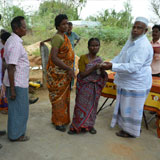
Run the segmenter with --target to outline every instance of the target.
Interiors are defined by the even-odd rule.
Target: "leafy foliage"
[[[117,13],[114,9],[108,10],[108,9],[103,12],[101,12],[98,16],[94,17],[90,17],[89,19],[95,21],[100,21],[103,26],[96,28],[92,28],[82,27],[78,28],[74,27],[73,30],[81,37],[81,41],[75,49],[76,54],[79,56],[88,52],[87,46],[87,42],[89,38],[94,37],[98,37],[101,41],[101,48],[99,54],[104,59],[109,58],[113,58],[120,50],[126,41],[130,32],[131,22],[132,20],[130,3],[129,1],[124,4],[124,10]],[[5,13],[3,7],[3,12],[0,12],[3,16],[1,17],[3,18],[1,22],[5,28],[5,29],[9,29],[11,19],[16,16],[20,15],[25,17],[30,25],[31,29],[29,34],[23,38],[25,45],[29,45],[34,43],[40,41],[50,38],[56,31],[54,26],[54,22],[55,16],[61,13],[66,14],[70,20],[78,20],[81,9],[85,6],[87,0],[44,0],[40,5],[39,10],[30,16],[26,16],[26,13],[21,8],[14,6],[9,7],[5,9]],[[39,55],[39,51],[38,49],[32,54]]]
[[[105,26],[107,27],[93,28],[75,28],[74,31],[82,37],[88,38],[88,39],[92,37],[96,37],[103,41],[108,42],[106,43],[113,42],[113,40],[116,44],[117,45],[124,45],[124,44],[128,38],[129,32],[130,34],[130,29],[126,29],[126,30],[118,28],[119,27],[113,27]]]
[[[124,28],[130,28],[132,24],[132,21],[133,17],[131,15],[132,7],[131,9],[130,1],[128,1],[124,3],[124,10],[120,11],[121,12],[116,12],[116,10],[114,9],[107,9],[104,11],[100,13],[98,14],[100,15],[93,17],[95,16],[88,17],[88,20],[100,21],[104,26],[108,26]]]
[[[82,8],[84,5],[86,1],[87,0],[63,0],[59,1],[53,0],[47,0],[40,4],[39,11],[35,13],[32,17],[32,22],[34,26],[40,26],[42,30],[45,29],[53,29],[54,27],[54,21],[55,17],[59,14],[67,14],[69,20],[77,20],[79,17],[78,12],[78,8]]]
[[[20,8],[17,6],[12,6],[10,7],[5,7],[4,10],[3,8],[1,12],[2,18],[0,22],[0,23],[6,30],[11,31],[11,29],[10,24],[13,18],[17,16],[24,16],[26,21],[27,21],[27,25],[29,21],[29,20],[28,16],[25,14],[24,10]]]
[[[151,4],[151,8],[153,12],[157,18],[156,17],[157,21],[160,19],[160,1],[158,0],[150,0]]]

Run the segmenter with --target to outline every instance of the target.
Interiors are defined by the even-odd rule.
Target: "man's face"
[[[141,36],[145,34],[147,32],[147,28],[145,24],[142,22],[136,21],[138,22],[135,22],[132,28],[132,29],[131,33],[132,37],[133,40],[137,39]]]
[[[25,20],[21,20],[21,27],[17,28],[16,30],[16,34],[21,37],[25,36],[27,31],[26,23]]]

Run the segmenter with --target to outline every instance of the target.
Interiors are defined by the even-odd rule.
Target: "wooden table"
[[[157,134],[160,139],[160,77],[153,77],[152,87],[147,98],[144,106],[144,110],[153,111],[157,113],[156,119],[157,130]],[[107,98],[103,104],[98,111],[97,114],[101,111],[104,107],[103,107],[106,102],[109,98],[112,98],[113,100],[110,105],[111,106],[113,102],[116,98],[116,85],[112,82],[114,81],[114,77],[115,73],[109,73],[108,76],[108,81],[102,91],[101,96],[102,96]],[[146,126],[147,124],[145,120]],[[144,115],[145,117],[145,114]]]

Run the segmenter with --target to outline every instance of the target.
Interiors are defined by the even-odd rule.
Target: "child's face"
[[[4,46],[5,42],[4,39],[3,41],[2,39],[1,41]]]
[[[68,25],[68,33],[71,33],[72,31],[72,25]]]

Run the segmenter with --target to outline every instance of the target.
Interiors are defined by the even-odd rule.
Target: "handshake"
[[[97,67],[95,68],[98,75],[100,75],[103,71],[101,70],[108,70],[112,69],[112,63],[108,62],[104,62],[100,64],[98,64],[94,67]]]
[[[112,63],[108,62],[104,62],[100,64],[98,64],[96,65],[96,69],[99,69],[108,70],[112,69]]]

